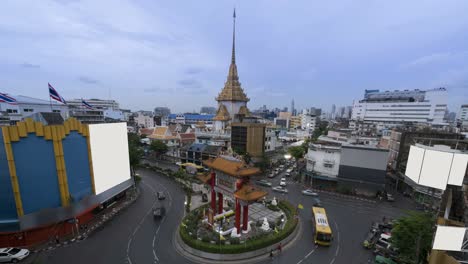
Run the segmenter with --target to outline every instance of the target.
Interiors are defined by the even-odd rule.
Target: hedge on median
[[[194,234],[189,234],[188,230],[191,228],[184,224],[180,226],[179,230],[182,240],[189,246],[198,250],[211,253],[226,254],[234,254],[252,251],[270,246],[278,243],[289,236],[295,229],[297,225],[296,208],[286,201],[280,201],[278,205],[279,208],[284,211],[288,220],[285,225],[284,228],[277,233],[273,232],[255,239],[247,239],[244,243],[240,243],[239,239],[230,239],[231,244],[225,244],[224,240],[220,246],[221,241],[217,241],[217,243],[213,244],[205,240],[198,240]],[[187,216],[183,221],[189,220],[189,223],[193,221],[193,217]]]

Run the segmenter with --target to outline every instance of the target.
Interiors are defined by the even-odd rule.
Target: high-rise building
[[[294,117],[296,115],[295,110],[294,99],[292,99],[291,106],[291,113]]]
[[[381,92],[378,90],[365,90],[364,99],[354,102],[353,107],[351,120],[355,122],[371,123],[375,124],[381,128],[388,128],[410,123],[422,123],[435,125],[444,123],[444,116],[447,106],[447,91],[444,87],[430,90],[419,90],[389,91]]]
[[[252,116],[247,106],[247,102],[250,100],[245,93],[241,86],[239,79],[236,62],[235,51],[235,12],[234,10],[233,19],[233,35],[231,63],[229,69],[228,75],[223,89],[216,98],[218,105],[216,116],[213,118],[215,131],[222,133],[225,133],[228,126],[235,119]]]
[[[463,104],[465,105],[461,105],[460,109],[457,116],[457,120],[461,125],[463,128],[468,127],[468,104]]]

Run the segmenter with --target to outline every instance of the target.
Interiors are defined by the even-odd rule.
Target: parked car
[[[268,178],[274,178],[276,176],[274,172],[271,172],[268,176]]]
[[[282,187],[286,187],[286,178],[281,178],[279,185]]]
[[[392,195],[388,193],[387,192],[386,199],[386,200],[390,202],[394,202],[395,200],[393,196],[394,195]]]
[[[266,180],[263,179],[261,180],[256,181],[257,184],[263,186],[271,187],[272,185],[272,183]]]
[[[271,190],[278,192],[284,193],[288,193],[288,190],[285,188],[281,186],[276,186],[271,188],[273,189]]]
[[[153,216],[156,220],[157,219],[164,217],[165,213],[165,208],[163,207],[157,207],[153,209]]]
[[[164,200],[165,198],[165,196],[163,192],[157,192],[157,196],[158,200]]]
[[[0,262],[6,262],[17,263],[22,260],[26,258],[30,253],[29,250],[25,249],[15,248],[0,248]]]
[[[302,193],[304,195],[318,197],[318,194],[312,190],[310,189],[305,189],[307,190],[303,190]]]
[[[285,177],[290,177],[291,175],[291,173],[287,172],[285,173]]]

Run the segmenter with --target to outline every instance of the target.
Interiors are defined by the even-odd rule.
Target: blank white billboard
[[[419,179],[421,171],[422,165],[422,164],[424,157],[425,149],[414,146],[411,146],[408,158],[407,163],[405,174],[407,176],[412,180],[417,183],[419,183]]]
[[[130,171],[129,156],[127,132],[127,127],[126,123],[110,123],[106,124],[89,124],[90,144],[96,194],[99,194],[131,178]]]
[[[462,227],[456,227],[442,226],[438,225],[437,228],[434,240],[433,248],[434,250],[457,251],[461,251],[462,246],[465,235],[466,229]]]
[[[424,159],[419,181],[419,184],[426,186],[444,190],[446,189],[447,182],[453,156],[453,153],[446,152],[433,150],[426,150],[424,155]]]
[[[453,159],[450,172],[449,178],[448,180],[448,184],[452,185],[461,186],[463,182],[463,179],[465,175],[468,163],[468,155],[466,154],[455,153]]]

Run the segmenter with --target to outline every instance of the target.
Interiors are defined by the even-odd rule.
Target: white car
[[[0,248],[0,262],[6,262],[17,263],[25,258],[29,255],[30,251],[26,249],[14,248]]]
[[[279,185],[279,186],[284,187],[286,187],[286,179],[285,178],[281,178]]]
[[[276,187],[272,187],[272,190],[277,192],[288,193],[288,190],[285,188],[281,186],[274,186]]]
[[[303,196],[304,195],[316,197],[318,197],[318,194],[315,192],[312,191],[314,190],[308,189],[304,190],[302,192]]]

